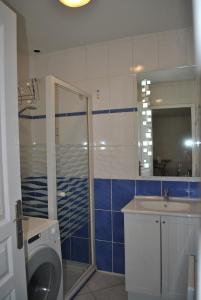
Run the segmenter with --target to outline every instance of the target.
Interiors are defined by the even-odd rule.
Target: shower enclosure
[[[64,292],[67,300],[72,297],[95,270],[94,245],[94,232],[92,182],[93,176],[92,172],[91,141],[91,97],[86,93],[52,76],[49,76],[44,79],[37,80],[38,98],[36,103],[28,103],[20,108],[21,112],[19,115],[20,123],[21,163],[22,189],[24,214],[34,216],[58,219],[60,227],[62,255],[63,261]],[[33,104],[37,108],[33,109]]]

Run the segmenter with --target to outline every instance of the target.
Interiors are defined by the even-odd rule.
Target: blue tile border
[[[110,110],[95,110],[97,111],[92,111],[93,116],[94,115],[101,114],[109,114],[110,112]]]
[[[94,115],[105,114],[122,113],[133,112],[137,112],[138,110],[138,108],[136,107],[132,107],[130,108],[122,108],[116,109],[100,110],[96,110],[92,111],[93,116]],[[59,117],[65,117],[78,116],[82,116],[87,114],[88,113],[82,111],[80,112],[62,113],[57,114],[54,116]],[[22,119],[29,119],[33,120],[40,119],[46,119],[46,115],[37,115],[33,116],[27,115],[19,115],[19,118]]]

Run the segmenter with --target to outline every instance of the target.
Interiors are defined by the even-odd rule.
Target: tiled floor
[[[63,260],[63,264],[62,262],[63,268],[63,282],[64,294],[66,295],[67,293],[70,289],[87,269],[88,268],[88,264],[73,262],[74,261],[69,261]]]
[[[125,286],[124,277],[100,272],[96,272],[86,284],[80,291],[76,297],[75,296],[74,300],[127,300],[127,294],[125,290]]]

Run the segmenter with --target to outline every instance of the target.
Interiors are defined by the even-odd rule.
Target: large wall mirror
[[[200,172],[199,163],[200,159],[199,155],[200,135],[200,122],[199,117],[200,113],[199,96],[199,81],[196,74],[197,74],[195,67],[184,67],[171,70],[163,70],[137,74],[138,92],[139,130],[139,176],[145,176],[200,177]]]

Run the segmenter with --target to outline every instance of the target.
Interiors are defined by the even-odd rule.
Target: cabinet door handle
[[[159,223],[159,220],[156,220],[155,223]]]
[[[162,224],[166,224],[166,221],[163,221]]]

